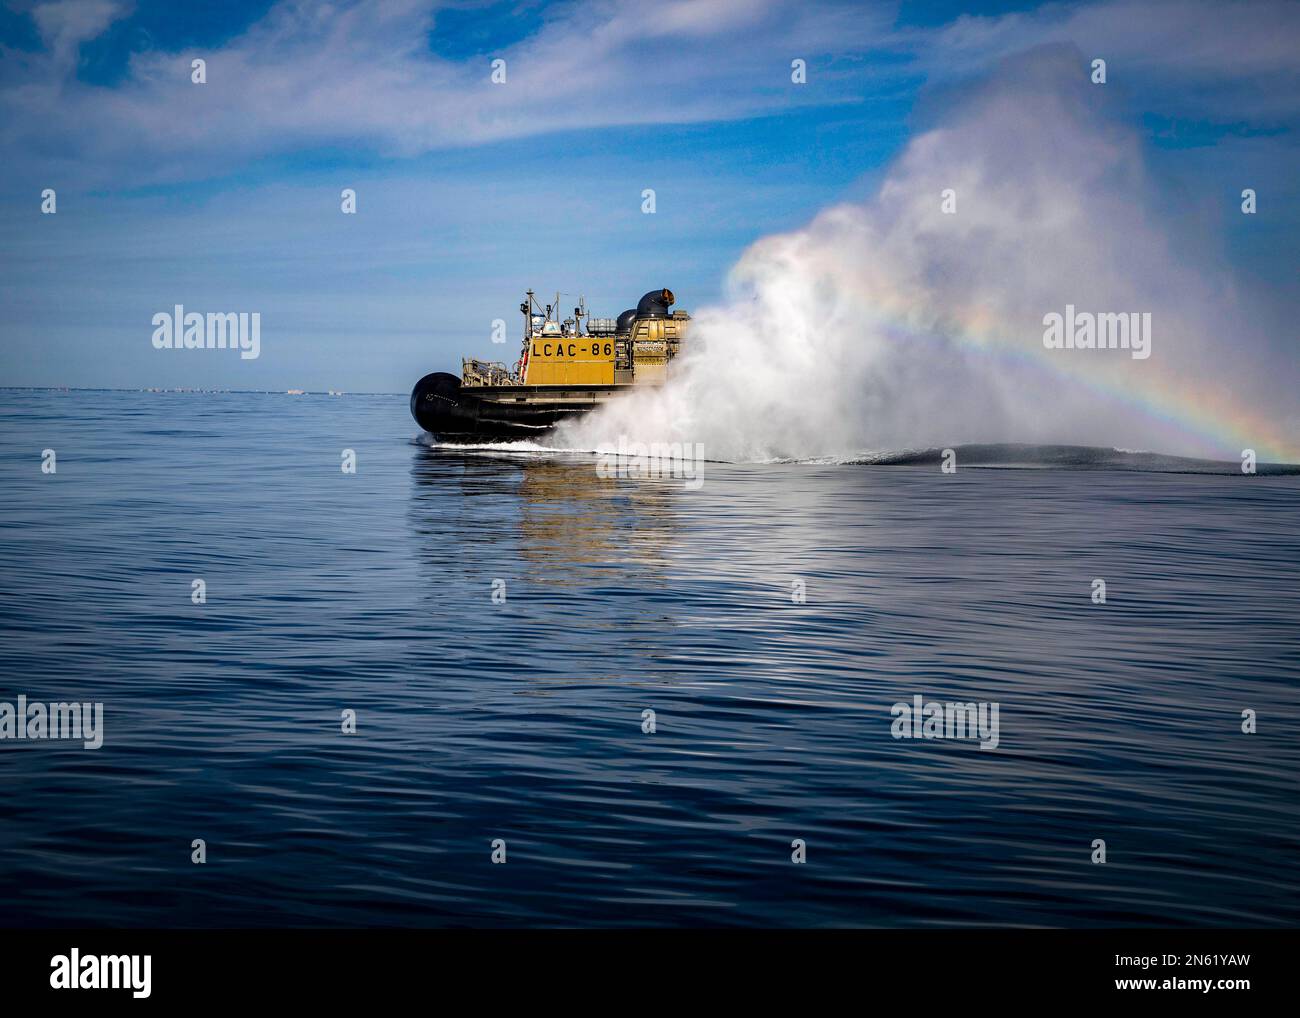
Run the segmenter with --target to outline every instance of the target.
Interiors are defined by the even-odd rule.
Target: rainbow
[[[872,295],[877,319],[891,333],[905,332],[908,340],[960,345],[1009,364],[1023,365],[1053,380],[1064,381],[1134,410],[1173,433],[1187,437],[1196,447],[1222,450],[1222,455],[1253,449],[1259,462],[1300,463],[1300,435],[1286,432],[1284,422],[1245,402],[1238,394],[1201,379],[1171,379],[1145,370],[1122,380],[1104,379],[1084,370],[1087,360],[1049,350],[1036,343],[1025,351],[1022,333],[1012,334],[988,308],[975,308],[954,319],[944,319],[954,327],[940,331],[918,329],[903,311],[915,308],[898,299],[896,308],[886,302],[883,315],[878,295]]]

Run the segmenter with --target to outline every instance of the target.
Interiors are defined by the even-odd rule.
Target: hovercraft
[[[461,375],[437,371],[421,378],[410,393],[411,412],[419,426],[440,440],[461,443],[509,441],[542,437],[560,422],[589,412],[622,393],[640,386],[663,384],[671,361],[678,355],[690,316],[684,311],[670,311],[676,297],[666,288],[646,293],[637,304],[614,319],[592,317],[581,299],[570,317],[558,321],[559,294],[553,304],[540,305],[531,289],[519,306],[524,325],[520,358],[511,369],[502,363],[463,358]]]

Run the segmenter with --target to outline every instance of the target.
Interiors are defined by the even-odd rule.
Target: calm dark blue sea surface
[[[601,479],[591,458],[454,451],[417,444],[404,397],[0,392],[0,700],[103,701],[105,745],[0,740],[0,924],[209,925],[1280,925],[1300,921],[1300,478],[1138,471],[1116,458],[1040,456],[1052,469],[964,469],[945,477],[936,465],[708,465],[700,491],[672,479]],[[925,698],[1000,703],[1000,746],[891,738],[891,705]],[[1091,603],[1092,579],[1106,579],[1108,604]],[[1258,711],[1258,733],[1241,733],[1242,710]],[[207,864],[190,863],[194,838],[207,840]],[[342,710],[357,711],[357,734],[340,732]],[[505,839],[508,863],[493,865],[490,842]],[[340,471],[341,450],[356,450],[356,475]],[[1109,862],[1091,863],[1093,839],[1105,839]],[[192,579],[206,581],[207,604],[191,603]],[[807,842],[807,864],[791,863],[792,840]],[[45,448],[57,451],[57,474],[40,472]],[[657,712],[657,732],[642,733],[643,710]],[[493,580],[505,581],[506,603],[492,603]]]

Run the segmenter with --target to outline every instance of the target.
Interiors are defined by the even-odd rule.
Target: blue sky
[[[712,3],[239,3],[85,2],[11,3],[0,14],[0,136],[6,170],[0,183],[0,384],[405,391],[420,373],[457,366],[462,352],[514,359],[517,304],[523,289],[584,295],[597,313],[614,316],[648,289],[669,285],[690,310],[721,299],[729,269],[755,240],[802,226],[823,207],[872,195],[891,162],[975,83],[1036,46],[1074,46],[1084,74],[1090,53],[1109,57],[1111,116],[1140,133],[1174,215],[1218,219],[1225,259],[1277,311],[1295,308],[1298,22],[1295,4],[1128,3],[977,6],[718,0]],[[178,303],[197,311],[259,311],[263,319],[260,359],[153,350],[151,316]],[[1270,214],[1248,224],[1230,214],[1242,178],[1259,188]],[[509,322],[506,347],[489,344],[492,319]],[[340,190],[357,190],[358,215],[340,213]],[[57,190],[58,214],[40,215],[42,189]],[[808,61],[807,85],[789,81],[793,58]],[[190,82],[192,59],[207,60],[207,84]],[[506,59],[507,83],[492,84],[490,61]],[[656,190],[657,213],[641,214],[642,189]]]

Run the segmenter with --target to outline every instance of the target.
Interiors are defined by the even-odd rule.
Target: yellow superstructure
[[[678,353],[689,316],[686,312],[678,311],[666,318],[641,319],[634,322],[630,338],[631,370],[626,381],[640,383],[657,383],[665,380],[668,364]]]
[[[612,385],[615,381],[615,340],[613,336],[605,337],[577,335],[562,336],[535,336],[529,338],[523,372],[522,383],[526,385]]]
[[[641,383],[656,384],[664,382],[670,362],[679,352],[690,317],[685,311],[668,311],[675,299],[667,288],[645,294],[636,308],[625,311],[618,319],[592,317],[582,301],[571,316],[559,321],[559,294],[553,304],[540,305],[530,289],[519,307],[525,323],[520,359],[512,369],[501,363],[463,358],[461,383],[465,388],[486,389],[571,386],[621,388]],[[511,394],[514,401],[531,397]]]

